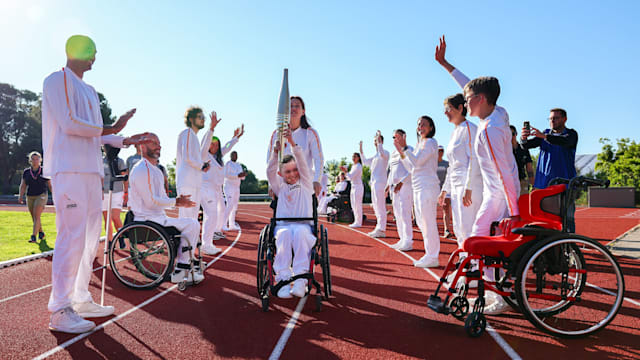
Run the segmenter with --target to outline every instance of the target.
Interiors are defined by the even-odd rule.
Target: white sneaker
[[[96,326],[94,322],[82,318],[74,311],[72,307],[67,307],[53,313],[50,318],[49,329],[55,331],[78,334],[90,331]]]
[[[175,271],[171,276],[171,283],[179,283],[185,280],[185,272],[188,272],[187,280],[186,278],[187,283],[194,283],[196,284],[204,280],[204,274],[197,271],[192,272],[188,270],[184,269],[180,269]]]
[[[206,244],[200,249],[202,250],[204,254],[211,255],[215,255],[221,252],[222,250],[214,245],[212,244]]]
[[[102,317],[109,316],[113,314],[115,310],[113,306],[101,306],[91,301],[87,302],[75,304],[72,305],[73,310],[80,316],[84,318],[89,318]]]
[[[404,243],[399,243],[396,249],[400,251],[409,251],[413,250],[413,242],[408,242],[406,243],[402,242]]]
[[[427,268],[439,267],[439,260],[436,258],[428,258],[424,256],[419,260],[414,262],[414,266],[416,267]]]
[[[496,294],[491,298],[487,297],[487,305],[485,306],[484,313],[486,315],[498,315],[504,313],[510,309],[509,305],[500,295]]]
[[[291,294],[296,296],[299,297],[304,297],[306,294],[307,287],[306,286],[306,280],[302,279],[299,279],[295,280],[291,289]]]
[[[277,294],[278,297],[281,298],[287,299],[288,298],[292,298],[291,289],[291,284],[287,284],[280,289]]]
[[[348,226],[351,228],[360,228],[361,226],[361,225],[354,223],[353,223]]]
[[[385,238],[386,236],[385,232],[380,230],[375,230],[369,233],[368,234],[368,235],[374,238]]]
[[[391,245],[388,246],[391,247],[393,249],[398,249],[398,248],[402,243],[402,241],[399,241]]]

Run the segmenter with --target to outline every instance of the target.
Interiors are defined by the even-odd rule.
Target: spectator
[[[19,201],[22,205],[24,202],[23,197],[26,191],[27,205],[32,218],[33,224],[32,234],[29,241],[31,244],[36,242],[36,233],[37,231],[39,240],[44,240],[45,234],[41,225],[41,214],[44,209],[48,199],[47,187],[51,192],[51,185],[49,179],[42,176],[41,160],[42,158],[39,152],[33,151],[28,155],[30,167],[24,170],[20,186],[19,195]]]
[[[452,224],[450,227],[452,217],[451,200],[451,196],[448,192],[444,198],[442,206],[443,210],[444,233],[443,237],[450,238],[455,235],[448,229],[453,228]],[[449,162],[443,159],[444,151],[444,147],[440,145],[438,148],[438,162],[437,175],[440,182],[440,187],[441,192],[447,175],[447,171],[449,166]]]
[[[362,166],[360,153],[355,152],[352,156],[353,164],[350,171],[345,166],[341,166],[339,169],[347,174],[347,178],[351,183],[350,200],[352,209],[354,216],[354,222],[348,226],[354,228],[359,228],[362,226],[363,218],[363,213],[362,204],[364,192],[364,188],[362,180]]]
[[[126,161],[126,164],[129,175],[131,171],[131,170],[136,163],[142,158],[141,153],[140,147],[141,146],[137,145],[135,146],[136,150],[136,154],[129,156]]]
[[[512,143],[514,156],[517,164],[520,184],[520,195],[527,194],[529,191],[529,186],[533,186],[534,182],[534,175],[532,165],[532,159],[528,150],[529,149],[524,148],[522,144],[518,143],[517,138],[517,131],[514,125],[509,125],[512,133]]]
[[[537,164],[535,177],[534,188],[541,189],[546,188],[551,180],[558,177],[567,179],[571,179],[576,176],[575,161],[575,155],[578,139],[578,135],[576,131],[565,127],[567,119],[567,114],[565,110],[560,108],[555,108],[550,110],[549,122],[551,129],[546,129],[542,132],[535,128],[528,129],[523,128],[521,138],[524,148],[528,149],[540,147],[540,152]],[[572,201],[568,212],[569,216],[568,223],[569,231],[575,232],[575,222],[573,216],[575,209],[575,205]],[[534,136],[534,139],[528,139],[529,136]]]

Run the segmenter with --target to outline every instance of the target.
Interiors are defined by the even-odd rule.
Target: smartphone
[[[524,128],[528,131],[530,131],[530,122],[528,121],[524,121],[524,125],[523,123]]]
[[[207,169],[210,165],[210,164],[209,162],[205,162],[202,167],[202,171],[203,170]]]

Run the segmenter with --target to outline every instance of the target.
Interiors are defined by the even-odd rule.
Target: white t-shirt
[[[278,158],[275,152],[271,155],[268,163],[267,174],[269,184],[274,193],[278,198],[276,213],[277,218],[310,218],[313,216],[312,201],[312,195],[314,194],[313,181],[311,174],[302,151],[303,150],[299,145],[294,147],[293,152],[300,176],[299,181],[293,184],[287,184],[281,176],[277,174],[278,170]]]
[[[292,137],[296,144],[301,147],[303,155],[304,155],[308,165],[312,170],[313,182],[320,182],[323,172],[324,161],[322,149],[318,134],[316,130],[310,127],[306,129],[299,127],[292,131]],[[271,138],[267,154],[267,161],[269,160],[272,151],[277,141],[278,136],[277,131],[274,131]],[[284,155],[292,154],[291,147],[288,143],[285,143]]]

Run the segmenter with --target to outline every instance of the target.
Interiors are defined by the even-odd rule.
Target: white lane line
[[[292,316],[286,326],[270,356],[269,355],[269,360],[274,360],[279,359],[292,332],[295,326],[303,308],[307,300],[308,296],[304,296],[299,302]]]
[[[487,329],[489,334],[504,351],[508,355],[514,360],[519,360],[523,359],[517,353],[500,335],[487,321]],[[392,249],[415,262],[413,258],[404,252],[391,248],[391,245],[381,240],[374,238],[363,232],[349,227],[344,225],[338,224],[332,224],[334,225],[342,227],[346,229],[354,231],[364,235]],[[440,282],[440,277],[428,268],[421,268],[430,274],[436,281]]]
[[[279,359],[293,330],[294,329],[301,312],[307,299],[307,295],[299,300],[295,310],[272,352],[269,358],[271,360]],[[239,212],[240,214],[247,215],[264,218],[269,220],[272,218],[259,215]]]
[[[94,333],[119,320],[164,296],[178,287],[177,283],[162,292],[119,315],[101,324],[90,331],[79,335],[34,358],[34,360],[43,359],[56,353],[85,338]],[[205,269],[209,267],[227,253],[236,244],[240,237],[242,232],[240,230],[232,244],[215,258],[207,264]]]

